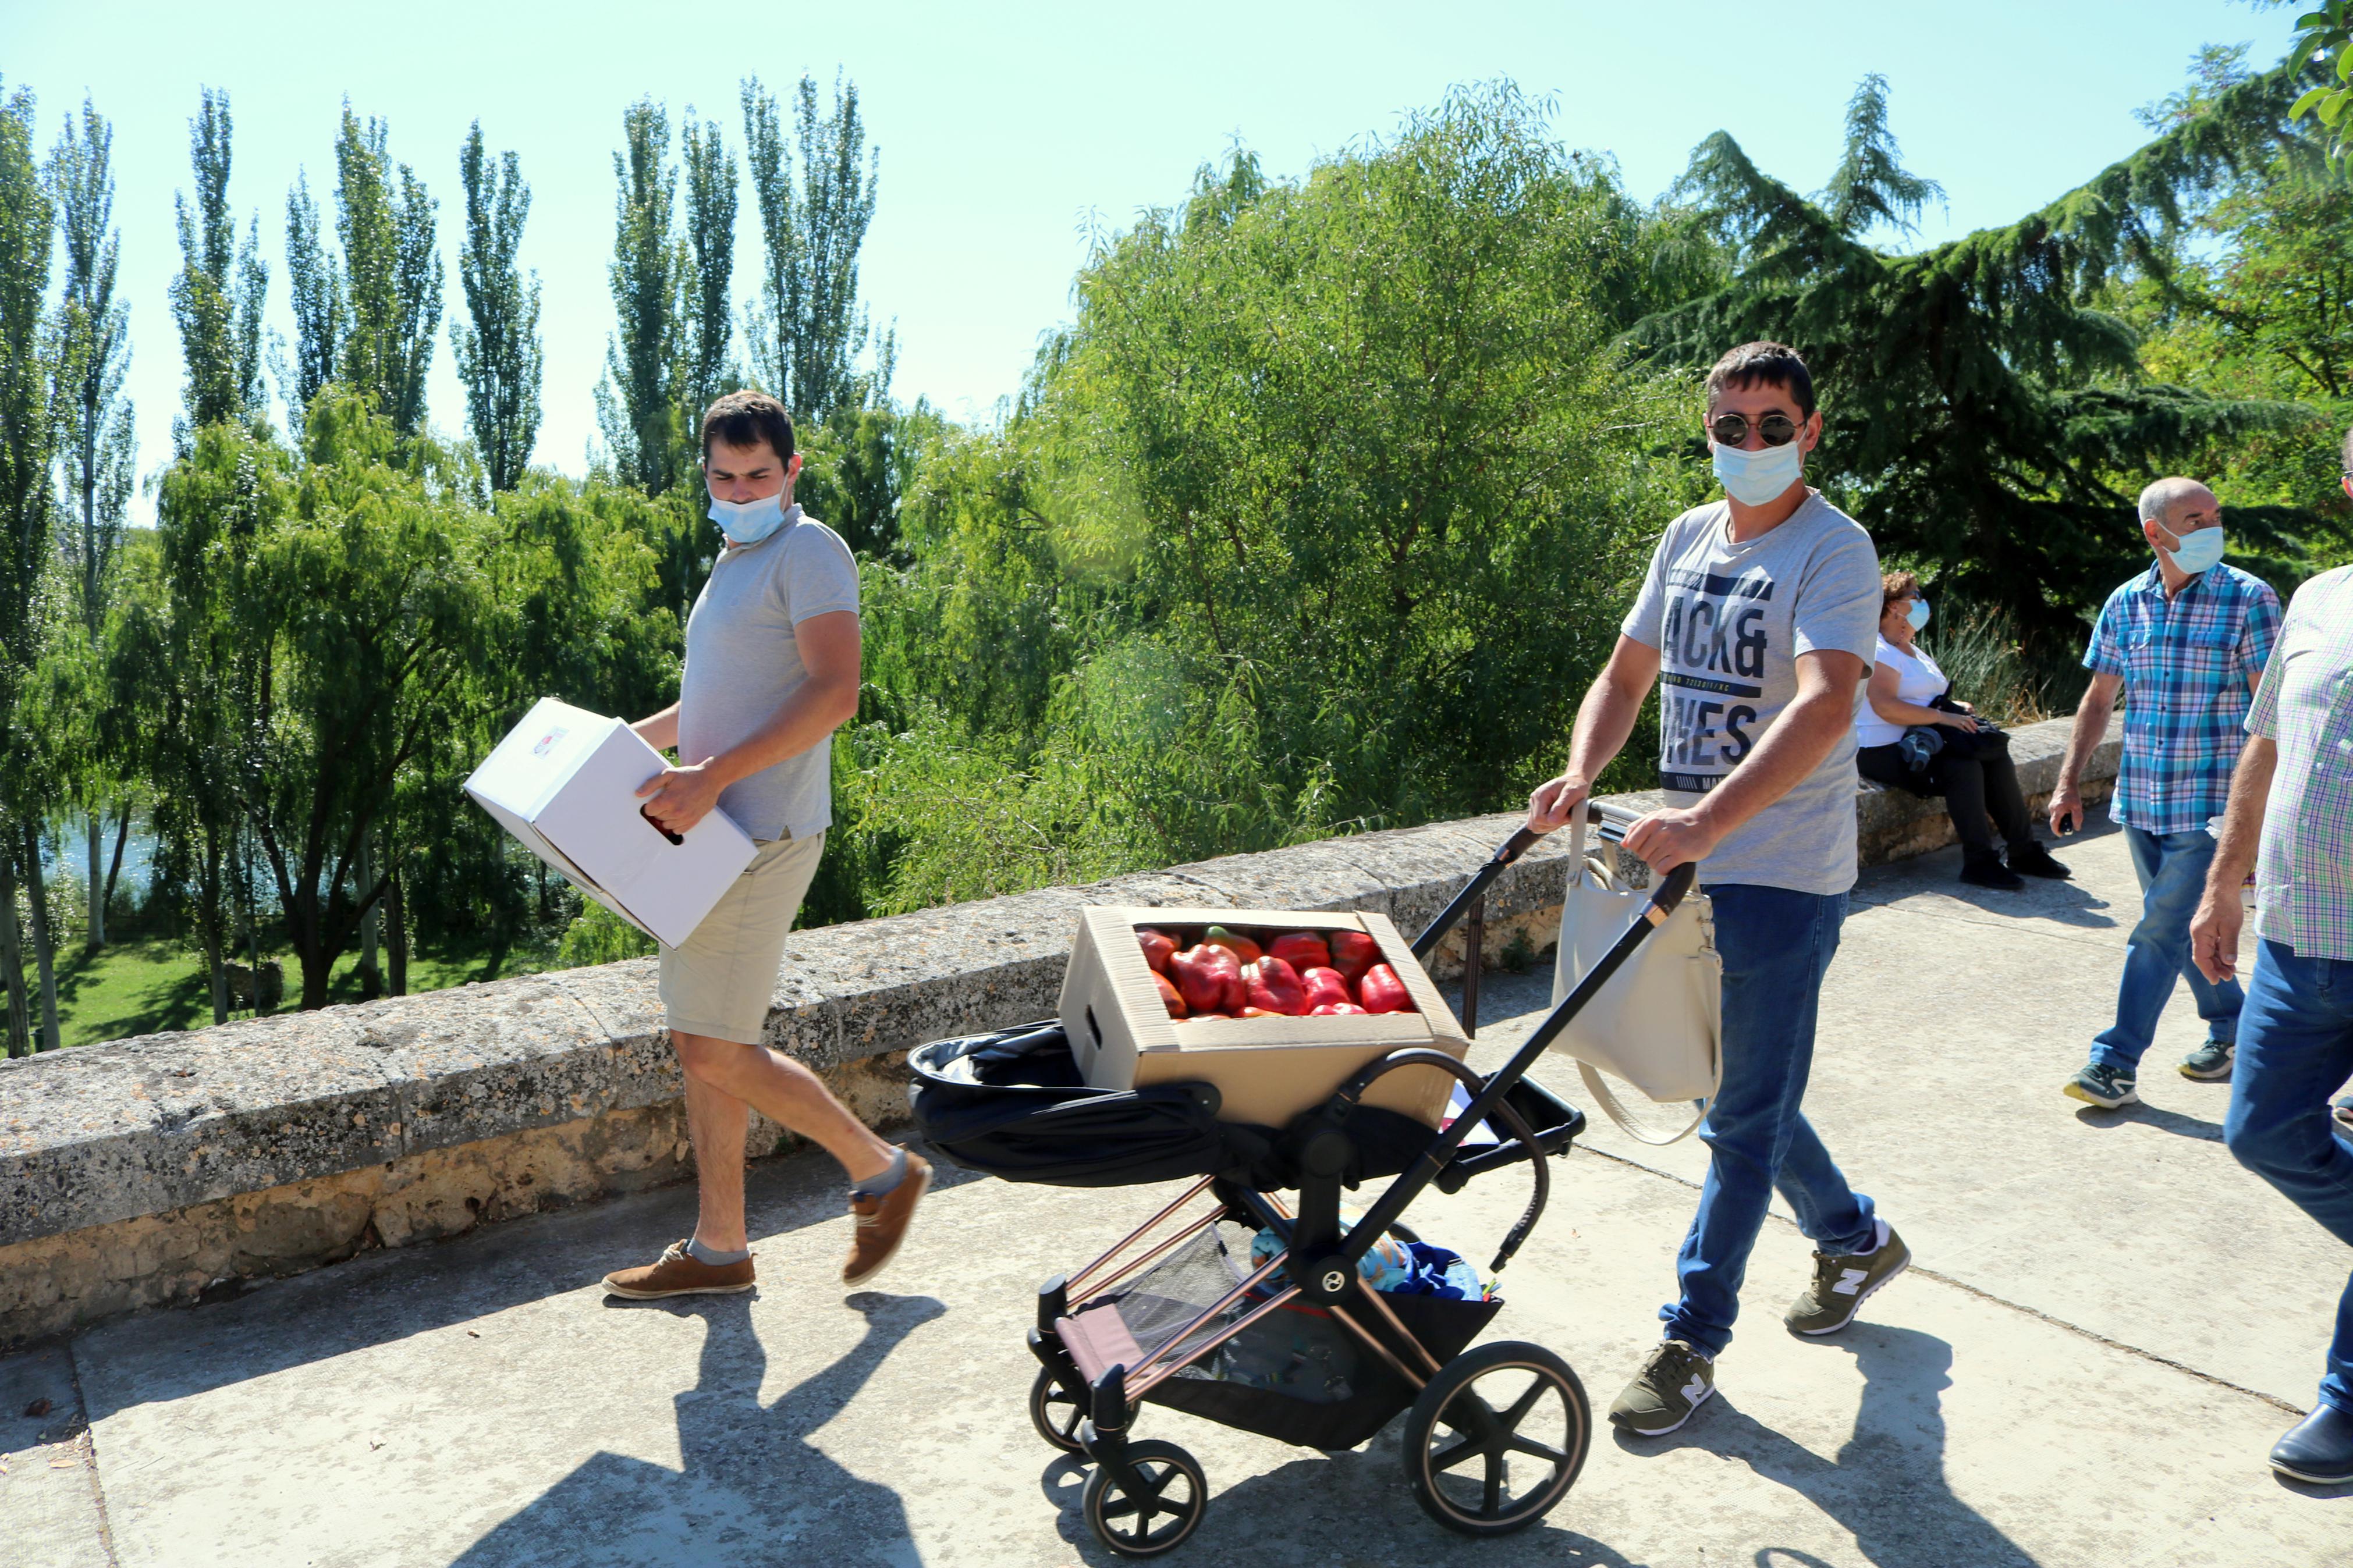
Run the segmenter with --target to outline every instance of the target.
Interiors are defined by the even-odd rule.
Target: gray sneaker
[[[1852,1255],[1832,1255],[1815,1251],[1813,1279],[1785,1314],[1785,1324],[1795,1332],[1811,1336],[1828,1335],[1851,1323],[1864,1301],[1905,1269],[1912,1258],[1907,1247],[1885,1222],[1878,1221],[1882,1240],[1871,1253]]]
[[[2198,1081],[2222,1081],[2232,1077],[2235,1048],[2232,1043],[2210,1038],[2180,1063],[2179,1070],[2186,1078]]]
[[[1677,1430],[1713,1394],[1713,1361],[1684,1342],[1670,1339],[1661,1343],[1610,1407],[1609,1418],[1614,1424],[1638,1436],[1662,1436]]]
[[[2113,1110],[2138,1100],[2134,1075],[2108,1066],[2094,1063],[2088,1065],[2063,1086],[2063,1093],[2102,1109]]]

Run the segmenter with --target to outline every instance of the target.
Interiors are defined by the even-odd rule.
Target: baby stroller
[[[1047,1443],[1093,1461],[1082,1502],[1089,1527],[1112,1552],[1140,1558],[1176,1549],[1200,1525],[1208,1495],[1201,1466],[1176,1444],[1131,1436],[1140,1404],[1157,1404],[1285,1442],[1338,1451],[1365,1442],[1403,1412],[1404,1468],[1416,1502],[1442,1526],[1472,1536],[1504,1535],[1534,1524],[1564,1498],[1581,1468],[1592,1432],[1589,1403],[1573,1369],[1555,1352],[1530,1342],[1495,1342],[1470,1348],[1503,1305],[1491,1292],[1399,1293],[1370,1287],[1358,1263],[1386,1236],[1430,1255],[1400,1218],[1427,1187],[1451,1194],[1473,1178],[1525,1161],[1533,1168],[1534,1194],[1488,1268],[1500,1272],[1532,1230],[1549,1195],[1546,1156],[1567,1151],[1585,1119],[1525,1077],[1550,1042],[1681,900],[1694,879],[1688,865],[1662,879],[1640,917],[1499,1072],[1484,1077],[1440,1050],[1403,1047],[1365,1066],[1324,1102],[1278,1130],[1219,1121],[1216,1089],[1197,1082],[1113,1091],[1083,1086],[1058,1022],[935,1042],[913,1052],[915,1120],[928,1140],[957,1163],[1014,1180],[1098,1187],[1196,1178],[1183,1194],[1083,1269],[1043,1282],[1028,1342],[1039,1365],[1028,1409]],[[1361,1102],[1371,1085],[1388,1071],[1434,1066],[1458,1079],[1457,1111],[1442,1131]],[[1411,944],[1422,960],[1539,836],[1520,829]],[[1341,1188],[1377,1177],[1395,1177],[1354,1225],[1343,1225]],[[1630,816],[1589,805],[1605,839],[1619,839]],[[1296,1211],[1276,1194],[1296,1190]]]

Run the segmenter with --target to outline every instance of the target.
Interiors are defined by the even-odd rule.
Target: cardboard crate
[[[1278,1128],[1327,1099],[1362,1066],[1400,1047],[1430,1046],[1461,1060],[1469,1046],[1457,1020],[1389,919],[1378,913],[1313,913],[1299,911],[1145,907],[1084,910],[1060,998],[1060,1015],[1081,1071],[1090,1086],[1124,1089],[1178,1081],[1212,1082],[1222,1094],[1221,1120]],[[1266,940],[1284,931],[1357,931],[1371,935],[1407,988],[1418,1013],[1314,1017],[1171,1019],[1134,935],[1138,925],[1176,930],[1212,924]],[[1404,1068],[1377,1080],[1364,1103],[1409,1115],[1434,1128],[1447,1103],[1452,1079],[1440,1068]]]
[[[540,858],[596,900],[668,947],[681,945],[757,852],[750,837],[717,809],[675,840],[643,816],[636,790],[667,766],[660,756],[623,721],[543,698],[465,782],[468,794]]]

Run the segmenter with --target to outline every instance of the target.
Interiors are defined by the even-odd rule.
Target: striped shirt
[[[2225,808],[2230,778],[2242,746],[2253,681],[2263,670],[2281,621],[2276,595],[2266,584],[2244,572],[2220,563],[2189,582],[2170,599],[2154,562],[2147,572],[2114,590],[2100,611],[2083,664],[2095,673],[2119,676],[2124,682],[2125,728],[2120,765],[2110,809],[2115,821],[2159,837],[2201,830]]]
[[[2278,757],[2266,805],[2257,868],[2257,931],[2264,939],[2286,944],[2300,957],[2353,961],[2353,565],[2316,575],[2295,592],[2287,612],[2277,655],[2267,668],[2244,728],[2276,742]]]

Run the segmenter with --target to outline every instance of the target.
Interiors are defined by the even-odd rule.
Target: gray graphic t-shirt
[[[1691,510],[1669,524],[1653,555],[1639,598],[1620,628],[1625,636],[1661,650],[1661,785],[1673,805],[1689,805],[1719,784],[1749,752],[1797,693],[1795,658],[1817,649],[1852,652],[1869,668],[1874,655],[1881,603],[1880,569],[1873,543],[1862,527],[1813,492],[1789,519],[1757,539],[1736,544],[1727,540],[1728,505],[1722,500]],[[1701,884],[1751,883],[1827,896],[1851,889],[1856,875],[1856,774],[1852,727],[1812,773],[1727,837],[1698,868]],[[1852,700],[1861,703],[1865,684],[1858,681]]]
[[[801,621],[821,614],[859,609],[860,577],[856,559],[843,539],[794,505],[776,531],[755,544],[723,549],[689,616],[680,706],[678,755],[690,763],[729,749],[759,731],[807,677],[793,628]],[[811,837],[830,826],[830,738],[723,789],[718,806],[754,839]]]

